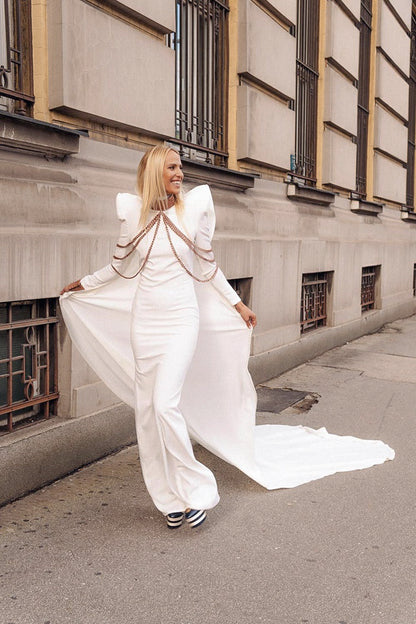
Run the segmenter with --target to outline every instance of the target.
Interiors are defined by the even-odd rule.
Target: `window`
[[[301,333],[327,325],[328,313],[328,299],[332,284],[333,272],[321,272],[313,273],[303,274],[302,279],[301,310],[300,319],[301,329]]]
[[[297,50],[296,73],[296,125],[295,138],[296,150],[294,171],[298,175],[304,177],[309,184],[314,184],[316,180],[316,153],[317,131],[317,104],[318,66],[319,18],[319,0],[297,0]]]
[[[0,433],[12,432],[16,427],[33,423],[41,419],[46,419],[55,413],[56,400],[58,396],[57,385],[57,334],[56,299],[44,299],[36,301],[26,301],[6,303],[0,303]]]
[[[411,45],[410,64],[409,87],[409,102],[408,125],[408,144],[407,167],[406,201],[406,205],[414,210],[414,191],[415,177],[414,173],[415,165],[415,144],[416,122],[416,15],[413,10],[411,25]]]
[[[413,296],[416,296],[416,262],[413,266]]]
[[[369,266],[362,268],[361,289],[361,307],[362,313],[379,307],[379,294],[380,272],[381,266]]]
[[[31,109],[34,102],[32,80],[31,7],[31,0],[0,0],[0,110],[26,115],[31,114]]]
[[[228,9],[226,0],[176,0],[176,32],[170,42],[176,53],[176,137],[183,156],[204,160],[210,163],[225,166],[227,158],[226,147],[226,109],[228,44],[227,21]]]
[[[372,8],[372,0],[361,0],[360,38],[359,57],[358,103],[357,134],[357,153],[356,176],[356,191],[360,196],[365,197],[367,188],[367,156],[369,104],[370,60],[371,50]]]
[[[242,278],[232,279],[228,280],[228,281],[232,287],[237,293],[245,305],[250,306],[251,304],[251,295],[252,277],[248,278]]]

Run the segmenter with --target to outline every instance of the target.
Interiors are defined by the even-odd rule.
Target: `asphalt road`
[[[261,412],[258,421],[325,427],[332,433],[382,439],[396,450],[396,460],[369,469],[337,474],[293,489],[268,492],[235,469],[197,446],[197,456],[216,473],[222,499],[201,528],[168,531],[163,518],[154,509],[142,481],[135,447],[131,447],[0,509],[0,624],[416,624],[415,514],[416,364],[416,317],[390,324],[385,330],[334,350],[266,384],[271,388],[288,388],[308,393],[319,399],[308,411],[293,405],[279,414]]]

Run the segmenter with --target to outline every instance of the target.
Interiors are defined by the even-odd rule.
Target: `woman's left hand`
[[[257,325],[257,321],[256,314],[241,301],[234,306],[237,311],[241,316],[248,328],[253,328]]]
[[[72,292],[82,290],[84,290],[80,280],[71,283],[66,286],[61,290],[60,294],[61,296],[65,293],[68,292]]]

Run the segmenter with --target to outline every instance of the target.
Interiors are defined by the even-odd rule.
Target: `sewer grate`
[[[262,412],[266,412],[279,413],[285,409],[303,400],[311,394],[309,392],[294,390],[287,388],[271,388],[260,386],[257,389],[258,402],[257,407],[257,411]]]

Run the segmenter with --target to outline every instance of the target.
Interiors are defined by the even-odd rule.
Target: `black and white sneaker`
[[[195,528],[201,525],[205,521],[207,514],[205,510],[198,510],[192,509],[185,512],[185,516],[186,522],[192,527],[190,528]]]
[[[169,529],[174,529],[178,528],[182,525],[183,521],[185,515],[184,512],[175,512],[171,513],[166,516],[167,524],[167,525]]]

